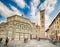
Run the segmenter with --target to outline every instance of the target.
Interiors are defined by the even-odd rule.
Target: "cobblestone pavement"
[[[55,45],[54,45],[47,40],[41,40],[39,41],[35,40],[31,40],[26,43],[25,43],[22,41],[18,41],[14,40],[16,41],[9,41],[8,46],[4,46],[4,43],[0,44],[0,47],[59,47]]]

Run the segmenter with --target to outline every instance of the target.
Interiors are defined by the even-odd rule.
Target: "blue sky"
[[[0,23],[6,21],[7,19],[6,18],[13,15],[17,14],[18,15],[25,15],[23,16],[29,19],[33,22],[40,25],[40,19],[39,21],[40,17],[39,19],[40,14],[40,10],[45,9],[46,14],[45,12],[46,17],[45,15],[46,20],[44,21],[46,21],[45,26],[46,24],[46,29],[48,27],[51,22],[52,22],[55,17],[56,17],[57,13],[59,13],[60,9],[60,0],[0,0]]]

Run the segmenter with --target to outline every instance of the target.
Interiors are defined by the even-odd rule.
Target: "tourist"
[[[26,38],[24,38],[24,43],[26,43]]]
[[[2,38],[0,38],[0,44],[2,42]]]
[[[7,46],[9,40],[8,37],[6,37],[5,44]]]

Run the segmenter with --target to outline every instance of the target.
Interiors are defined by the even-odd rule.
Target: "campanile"
[[[40,22],[41,27],[40,34],[40,38],[45,38],[45,10],[41,10],[40,13],[40,20],[41,24]]]

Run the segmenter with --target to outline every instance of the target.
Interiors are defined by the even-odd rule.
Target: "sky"
[[[45,26],[47,29],[53,20],[57,15],[60,11],[60,0],[0,0],[0,23],[5,22],[7,21],[7,17],[8,17],[12,16],[16,14],[20,16],[22,15],[30,20],[30,21],[35,23],[36,24],[40,25],[40,11],[44,9],[45,9]]]

